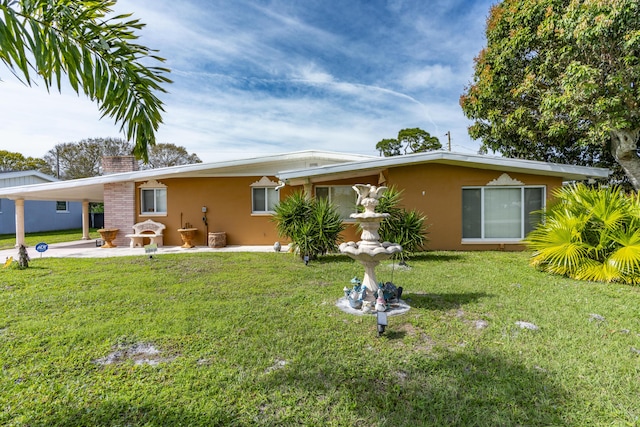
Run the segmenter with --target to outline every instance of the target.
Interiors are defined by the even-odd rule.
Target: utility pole
[[[449,130],[445,135],[448,137],[448,151],[451,152],[451,134]]]
[[[57,144],[55,147],[56,151],[56,155],[57,173],[57,177],[59,180],[60,176],[60,162],[59,155],[60,157],[59,151],[59,147]]]

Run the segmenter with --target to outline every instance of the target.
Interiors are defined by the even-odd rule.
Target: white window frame
[[[316,185],[314,189],[314,194],[317,199],[318,197],[317,193],[319,188],[327,188],[328,199],[334,206],[340,208],[338,207],[342,206],[336,203],[332,200],[332,188],[348,188],[353,195],[353,201],[352,205],[347,208],[350,209],[349,215],[357,212],[357,208],[356,204],[357,200],[357,194],[353,189],[353,185]],[[341,218],[343,222],[354,222],[356,220],[348,216]],[[346,214],[346,208],[345,211]]]
[[[67,201],[56,201],[56,213],[69,213],[69,202]],[[59,203],[64,203],[65,205],[64,209],[59,209],[58,206]]]
[[[466,190],[481,190],[480,200],[481,224],[481,238],[464,238],[464,211],[461,218],[462,220],[462,243],[518,243],[522,241],[526,235],[525,233],[527,221],[529,221],[530,212],[525,212],[525,189],[542,189],[541,202],[542,206],[539,208],[543,211],[546,207],[546,186],[542,185],[500,186],[491,185],[487,186],[468,186],[462,187],[462,193]],[[485,237],[486,233],[485,229],[486,223],[485,215],[486,211],[485,206],[485,190],[494,190],[497,189],[520,189],[520,237],[488,238]]]
[[[274,206],[278,204],[280,200],[280,194],[277,190],[279,183],[271,180],[264,175],[261,179],[251,184],[251,215],[257,216],[266,215],[271,215],[275,214],[275,210],[269,208],[270,206]],[[258,209],[254,209],[255,205],[255,201],[254,196],[256,191],[264,191],[264,210]],[[273,199],[273,198],[275,198],[275,204]]]
[[[150,180],[138,186],[139,190],[140,210],[140,216],[166,216],[168,208],[168,197],[167,186],[155,180]],[[153,211],[143,210],[145,206],[144,195],[146,191],[153,191]],[[159,201],[158,192],[164,192],[165,205],[163,210],[161,206],[158,206],[158,199]]]

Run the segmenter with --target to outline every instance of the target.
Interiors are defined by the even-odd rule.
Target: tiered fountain
[[[380,237],[378,233],[381,222],[391,214],[385,213],[378,213],[374,211],[378,204],[380,196],[386,191],[387,187],[378,187],[367,184],[358,184],[353,187],[358,194],[357,205],[363,205],[365,212],[352,214],[349,216],[355,219],[362,228],[361,241],[342,243],[339,247],[340,252],[345,254],[362,264],[365,271],[363,280],[353,279],[357,285],[352,291],[345,287],[345,297],[338,300],[338,306],[345,311],[363,313],[388,310],[397,314],[407,311],[409,307],[400,300],[394,285],[389,286],[394,289],[380,289],[376,280],[375,267],[382,261],[388,259],[394,254],[403,251],[399,244],[387,242],[380,243]],[[361,304],[353,304],[358,297],[358,293],[362,298]],[[393,300],[393,304],[388,304],[389,300]]]

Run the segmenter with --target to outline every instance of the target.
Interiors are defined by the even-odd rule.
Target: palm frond
[[[620,247],[611,254],[608,261],[612,266],[621,271],[624,276],[640,276],[640,229],[622,231],[616,234],[614,238],[615,241]]]
[[[535,251],[531,260],[531,264],[545,271],[561,275],[565,275],[569,276],[579,269],[581,265],[585,262],[588,251],[581,243],[563,243],[553,246],[548,246],[542,249]]]
[[[608,262],[599,262],[595,260],[586,260],[578,271],[570,277],[580,280],[609,283],[622,281],[623,277],[620,271]]]
[[[163,84],[172,82],[167,76],[168,68],[144,65],[150,62],[165,62],[153,50],[134,42],[139,37],[135,32],[145,27],[138,19],[127,20],[129,15],[109,16],[116,1],[62,0],[23,0],[15,2],[0,1],[0,59],[16,77],[30,86],[33,82],[33,74],[42,78],[48,91],[53,85],[61,91],[61,80],[64,75],[75,92],[84,94],[97,103],[103,116],[109,116],[119,123],[127,138],[135,143],[134,155],[147,161],[147,147],[156,144],[155,134],[162,122],[163,103],[155,93],[164,92]]]

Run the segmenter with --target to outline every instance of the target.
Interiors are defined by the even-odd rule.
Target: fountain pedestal
[[[362,240],[356,243],[352,242],[342,243],[339,247],[340,251],[363,265],[365,271],[361,286],[366,288],[364,301],[375,302],[379,287],[376,279],[375,268],[382,260],[388,259],[394,254],[402,251],[402,247],[398,244],[388,242],[380,243],[378,231],[381,223],[384,219],[391,216],[387,213],[375,213],[375,207],[378,203],[378,199],[387,188],[360,184],[353,187],[359,194],[358,203],[365,207],[365,213],[350,214],[350,217],[355,219],[360,225],[362,229],[361,236]]]

